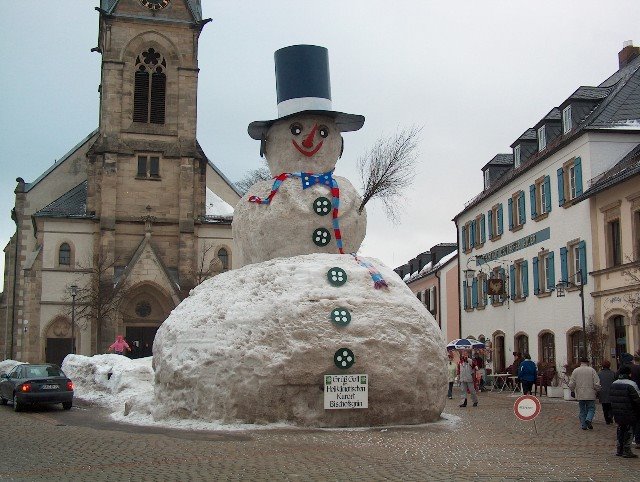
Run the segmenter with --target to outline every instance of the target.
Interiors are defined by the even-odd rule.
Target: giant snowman
[[[366,212],[357,212],[362,199],[349,181],[332,173],[343,150],[342,132],[359,130],[365,117],[332,111],[327,50],[319,46],[295,45],[275,52],[278,119],[250,123],[248,134],[260,142],[260,153],[265,155],[274,179],[255,183],[234,209],[233,234],[242,267],[219,275],[202,283],[177,307],[159,329],[154,342],[155,391],[154,418],[178,417],[233,423],[289,422],[304,426],[334,427],[424,423],[437,420],[444,409],[445,385],[445,344],[435,320],[395,273],[378,261],[356,255],[366,232]],[[368,379],[368,409],[324,409],[325,375],[366,374]]]

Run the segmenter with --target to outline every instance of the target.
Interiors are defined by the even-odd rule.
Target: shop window
[[[524,355],[525,354],[529,353],[529,347],[528,336],[525,334],[521,334],[516,337],[515,342],[515,351],[516,351]]]
[[[569,339],[569,346],[570,350],[569,354],[570,362],[574,364],[578,363],[581,356],[582,356],[586,353],[584,350],[584,339],[583,335],[582,330],[577,330],[568,335]]]
[[[542,362],[553,363],[555,364],[555,338],[553,333],[546,332],[540,336],[540,346],[541,348],[540,359]]]

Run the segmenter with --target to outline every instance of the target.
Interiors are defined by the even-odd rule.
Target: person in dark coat
[[[636,383],[640,388],[640,356],[636,355],[633,357],[633,361],[630,365],[631,372],[630,375],[630,379]],[[636,447],[640,446],[640,419],[636,424],[633,429],[634,436],[634,440]]]
[[[614,381],[610,387],[609,396],[613,414],[617,426],[617,450],[616,455],[626,458],[637,458],[638,456],[631,451],[631,442],[633,435],[633,428],[640,419],[640,389],[637,384],[630,379],[630,375],[631,371],[629,365],[623,365],[619,371],[618,380]]]
[[[536,381],[537,377],[537,367],[535,363],[531,361],[531,357],[527,352],[524,356],[524,360],[520,363],[518,371],[518,376],[522,384],[523,390],[523,395],[531,395],[531,390],[533,385]]]
[[[597,373],[600,380],[601,388],[598,393],[598,397],[602,406],[602,408],[606,424],[611,424],[613,420],[611,405],[609,398],[609,392],[611,384],[616,380],[616,374],[610,368],[611,364],[609,360],[604,360],[602,364],[603,368]]]

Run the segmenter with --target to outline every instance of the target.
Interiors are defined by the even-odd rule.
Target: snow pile
[[[63,362],[62,368],[65,373],[74,383],[74,396],[106,407],[112,407],[121,412],[127,401],[133,397],[140,401],[151,398],[153,391],[153,380],[152,357],[131,360],[123,355],[107,354],[89,357],[78,355],[67,355]]]
[[[9,359],[5,359],[7,360],[0,361],[0,375],[5,374],[12,370],[16,365],[23,364],[23,362],[18,361]]]
[[[227,203],[210,189],[206,187],[206,206],[205,211],[206,215],[211,216],[232,216],[234,212],[233,207]]]
[[[178,418],[227,423],[269,423],[285,421],[307,426],[360,426],[421,423],[439,420],[445,401],[445,343],[433,318],[395,273],[378,261],[372,260],[389,285],[389,289],[375,290],[368,270],[360,265],[349,255],[312,254],[296,257],[275,259],[218,275],[195,288],[160,327],[154,342],[155,396],[152,413],[156,420]],[[369,408],[358,410],[323,410],[323,378],[324,374],[369,374]],[[334,353],[343,346],[352,349],[356,362],[350,369],[340,370],[333,363]],[[347,326],[336,326],[330,319],[330,312],[337,307],[349,310],[352,319]],[[331,286],[326,274],[334,266],[346,270],[348,281],[342,286]],[[148,411],[149,402],[133,400],[131,410],[141,412]]]

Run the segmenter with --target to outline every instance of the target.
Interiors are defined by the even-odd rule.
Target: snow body
[[[270,423],[287,421],[306,426],[334,427],[424,423],[438,420],[444,407],[446,382],[444,340],[434,319],[393,271],[376,260],[372,260],[390,286],[386,290],[375,290],[368,270],[358,264],[351,255],[312,254],[266,261],[221,274],[202,283],[171,314],[159,329],[154,343],[155,399],[153,414],[157,420],[180,417],[228,423]],[[325,374],[369,374],[369,408],[358,410],[323,410],[323,378]],[[333,362],[334,352],[348,346],[354,353],[357,362],[348,369],[337,369]],[[330,312],[337,307],[349,309],[352,319],[347,326],[338,327],[330,319]],[[348,279],[344,285],[337,287],[327,281],[327,272],[334,267],[345,269]]]
[[[293,256],[315,253],[338,253],[332,222],[332,214],[319,215],[314,212],[313,204],[316,199],[323,197],[331,201],[330,189],[323,185],[314,185],[303,190],[300,178],[290,178],[284,181],[270,204],[266,205],[248,202],[248,198],[252,195],[267,197],[272,187],[273,181],[262,181],[254,184],[246,195],[236,205],[233,224],[233,237],[237,247],[240,266],[264,261],[278,257]],[[366,212],[358,213],[361,197],[346,178],[335,176],[340,190],[339,224],[345,253],[357,252],[366,234]],[[317,246],[311,238],[316,228],[324,228],[328,230],[332,239],[327,246]]]

